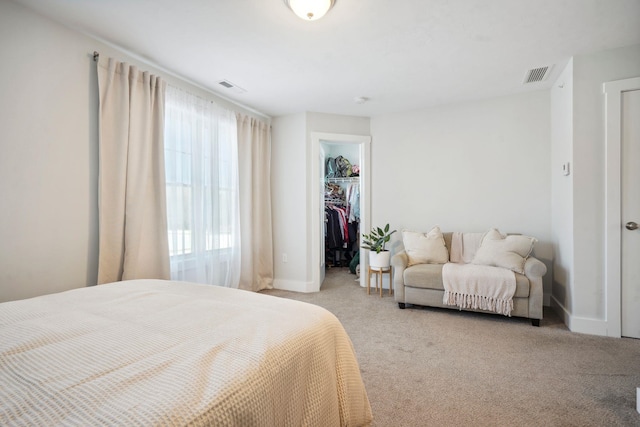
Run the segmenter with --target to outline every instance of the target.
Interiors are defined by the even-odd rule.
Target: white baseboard
[[[316,290],[312,282],[308,282],[289,280],[278,279],[274,279],[273,283],[273,287],[276,289],[297,292],[307,293],[316,292]]]
[[[606,320],[578,317],[573,315],[553,296],[551,296],[551,306],[554,310],[561,318],[570,331],[577,333],[579,333],[602,336],[608,336],[608,329]]]
[[[583,318],[572,316],[570,325],[568,325],[569,329],[573,332],[580,333],[603,336],[608,336],[608,331],[607,322],[603,320],[594,319],[588,318]]]

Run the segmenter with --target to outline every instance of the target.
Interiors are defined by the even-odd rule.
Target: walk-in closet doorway
[[[319,292],[324,279],[327,266],[325,236],[325,186],[327,179],[326,161],[327,157],[335,157],[341,153],[345,153],[350,163],[359,166],[358,181],[359,187],[359,232],[358,241],[360,241],[360,236],[370,228],[370,187],[371,183],[370,164],[370,150],[371,136],[341,134],[319,133],[313,132],[311,136],[312,144],[312,158],[317,159],[312,162],[312,188],[316,190],[312,192],[312,212],[317,213],[312,218],[312,272],[313,282]],[[365,287],[365,273],[367,266],[367,252],[357,247],[360,252],[360,285]],[[350,185],[352,180],[345,180],[344,183]]]

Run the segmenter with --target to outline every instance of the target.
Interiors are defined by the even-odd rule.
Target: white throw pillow
[[[491,229],[485,235],[471,263],[475,264],[492,266],[506,268],[524,275],[524,264],[531,253],[536,239],[532,237],[520,235],[511,235],[505,236],[495,229]]]
[[[440,228],[436,226],[431,229],[428,233],[422,233],[403,230],[403,244],[408,257],[408,266],[427,263],[434,264],[443,264],[449,261],[449,254]]]

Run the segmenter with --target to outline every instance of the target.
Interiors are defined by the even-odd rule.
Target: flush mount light
[[[322,18],[333,6],[336,0],[284,0],[285,4],[300,18],[306,20],[316,20]]]

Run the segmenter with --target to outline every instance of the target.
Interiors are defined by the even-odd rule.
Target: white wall
[[[306,183],[307,166],[305,161],[306,155],[306,113],[277,117],[272,120],[272,166],[271,170],[274,262],[274,287],[281,289],[289,289],[303,291],[307,288],[307,249],[310,245],[307,235],[308,221],[306,215],[307,188]],[[287,257],[286,263],[282,260],[285,253]]]
[[[272,118],[272,200],[274,224],[274,287],[303,292],[314,291],[313,276],[313,266],[317,264],[312,258],[312,229],[310,225],[311,207],[311,198],[316,194],[311,187],[311,162],[316,160],[311,153],[311,133],[316,132],[355,135],[370,135],[369,118],[309,112],[301,114]],[[283,262],[283,254],[287,254],[288,263]]]
[[[359,146],[356,144],[348,144],[324,143],[325,153],[325,157],[333,157],[342,156],[346,158],[353,165],[359,165],[360,162],[359,157]]]
[[[551,89],[551,138],[552,142],[551,171],[552,193],[551,207],[552,217],[552,239],[554,251],[553,284],[553,306],[559,304],[571,309],[573,294],[573,272],[574,268],[573,249],[573,148],[573,62],[571,59]],[[569,175],[565,176],[562,172],[562,164],[569,162]]]
[[[372,141],[372,220],[374,226],[390,222],[393,228],[426,231],[437,224],[445,231],[484,231],[494,226],[503,232],[519,232],[539,238],[534,254],[550,267],[553,255],[551,242],[550,111],[549,91],[539,91],[512,96],[376,117],[371,119]],[[545,296],[551,292],[551,271],[545,278]],[[400,246],[401,234],[395,233],[392,246],[396,251]]]
[[[0,301],[12,300],[84,286],[95,281],[97,270],[97,122],[95,89],[97,85],[89,48],[70,32],[11,3],[0,1],[0,128],[2,132],[0,143],[0,192],[3,206],[0,212]]]
[[[102,57],[112,56],[163,76],[170,83],[215,101],[219,104],[247,114],[251,113],[151,66],[144,64],[121,51],[66,28],[9,1],[0,0],[0,168],[0,194],[2,198],[0,213],[0,301],[14,300],[96,284],[98,239],[97,192],[97,83],[93,51],[98,50]]]
[[[640,76],[640,45],[636,45],[588,55],[580,55],[573,58],[573,150],[574,174],[573,179],[574,263],[572,296],[563,308],[569,318],[568,324],[572,331],[606,335],[606,291],[604,287],[604,223],[605,201],[604,193],[605,179],[604,106],[603,83],[612,81]]]

